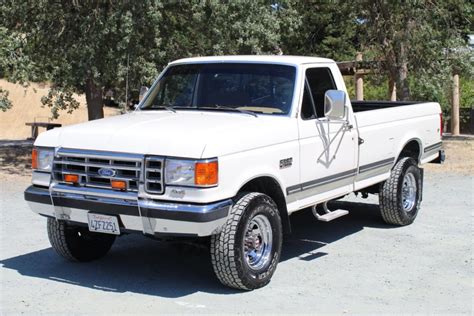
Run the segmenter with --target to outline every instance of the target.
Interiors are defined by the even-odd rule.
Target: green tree
[[[296,11],[298,24],[295,32],[295,27],[291,32],[282,32],[282,42],[284,54],[310,56],[315,56],[331,58],[338,61],[353,59],[358,48],[356,33],[358,24],[356,12],[353,3],[349,1],[322,1],[318,0],[302,1],[291,1],[291,7]]]
[[[165,2],[163,9],[163,22],[161,26],[161,33],[163,37],[163,49],[165,53],[165,60],[172,60],[178,58],[194,56],[243,54],[277,54],[280,50],[282,34],[294,32],[299,23],[296,11],[287,5],[283,6],[274,4],[270,1],[260,1],[231,1],[227,2],[211,1],[201,1],[189,2],[171,1]]]
[[[418,84],[417,91],[435,91],[439,93],[445,87],[446,75],[456,66],[467,70],[466,60],[465,53],[458,48],[465,46],[464,38],[469,24],[469,11],[472,15],[472,4],[467,1],[459,0],[436,1],[432,0],[397,1],[371,0],[359,0],[356,7],[359,24],[358,38],[362,49],[367,57],[382,61],[382,73],[388,77],[391,89],[395,83],[397,90],[397,99],[406,100],[411,97],[410,88],[410,82]],[[414,81],[409,79],[409,73],[413,74]],[[437,83],[433,83],[432,80],[441,80]]]
[[[298,24],[295,12],[291,7],[276,5],[270,1],[236,1],[228,2],[206,1],[161,1],[156,0],[134,1],[76,1],[59,3],[52,0],[42,0],[31,2],[10,0],[2,2],[0,20],[9,31],[23,34],[26,40],[26,52],[33,62],[54,85],[42,102],[50,107],[56,117],[59,109],[72,110],[78,106],[73,97],[73,93],[85,93],[88,107],[89,119],[103,118],[102,99],[105,91],[109,89],[124,91],[128,71],[130,85],[136,89],[142,84],[149,84],[163,66],[171,60],[184,57],[206,55],[275,53],[280,50],[281,34],[294,31]]]
[[[158,26],[161,20],[161,2],[152,0],[134,1],[82,1],[60,2],[51,0],[27,1],[17,1],[12,0],[1,2],[1,24],[13,33],[21,34],[25,40],[24,52],[52,83],[51,92],[41,101],[52,108],[53,114],[57,115],[59,109],[73,110],[78,104],[73,97],[73,93],[85,93],[88,107],[88,116],[91,120],[103,117],[103,96],[105,88],[124,86],[127,70],[133,75],[130,80],[148,80],[156,75],[155,61],[160,55],[160,39]]]
[[[33,77],[34,71],[32,64],[28,57],[24,54],[23,49],[26,40],[20,34],[11,32],[6,27],[0,27],[0,78],[5,78],[13,82],[18,82],[21,84],[26,85],[29,77]],[[12,103],[8,97],[9,93],[0,86],[0,110],[5,111],[12,107]]]

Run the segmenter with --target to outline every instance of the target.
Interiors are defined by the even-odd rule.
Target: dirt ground
[[[433,172],[449,173],[452,172],[464,174],[469,175],[474,175],[474,138],[471,140],[443,140],[443,147],[445,150],[447,158],[444,164],[427,164],[423,166],[426,171]]]
[[[233,291],[222,286],[214,277],[208,252],[202,248],[159,242],[136,235],[120,236],[106,258],[90,263],[70,263],[57,256],[48,242],[44,218],[32,213],[23,199],[23,192],[29,183],[29,147],[18,148],[13,151],[0,149],[1,168],[0,173],[0,314],[179,314],[372,314],[416,314],[473,315],[473,229],[472,222],[474,206],[473,154],[471,141],[448,141],[444,143],[447,152],[448,162],[443,166],[426,165],[423,202],[416,222],[406,227],[395,227],[384,224],[379,213],[377,197],[372,196],[365,200],[350,196],[331,204],[330,208],[341,208],[351,211],[348,215],[329,223],[316,222],[308,209],[291,216],[293,232],[284,242],[281,261],[271,283],[265,288],[251,292]]]
[[[87,121],[87,110],[85,104],[85,95],[77,95],[76,98],[80,103],[80,107],[70,114],[64,111],[60,111],[60,117],[56,120],[50,120],[51,113],[49,108],[43,108],[41,102],[41,97],[47,95],[49,88],[46,84],[31,83],[31,85],[25,88],[18,84],[14,84],[0,78],[0,87],[9,92],[9,99],[13,102],[13,107],[5,112],[0,112],[0,139],[12,139],[10,140],[25,139],[31,136],[31,127],[24,124],[27,122],[47,122],[49,121],[65,125],[69,125]],[[105,116],[117,115],[119,113],[118,109],[105,107],[104,112]]]
[[[8,178],[25,177],[29,178],[31,175],[31,154],[32,146],[16,146],[14,147],[0,147],[0,181]]]

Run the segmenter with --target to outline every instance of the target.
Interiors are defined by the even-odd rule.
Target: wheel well
[[[269,196],[276,204],[278,208],[280,215],[282,223],[283,232],[286,234],[291,232],[291,227],[286,204],[286,200],[284,196],[283,192],[278,182],[274,178],[266,176],[253,179],[246,183],[238,192],[258,192],[263,193]]]
[[[411,140],[404,146],[398,157],[397,161],[405,157],[410,157],[414,159],[418,164],[420,160],[420,153],[421,151],[419,142],[416,140]]]

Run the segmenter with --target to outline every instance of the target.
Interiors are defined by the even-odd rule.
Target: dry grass
[[[474,174],[474,155],[473,148],[474,140],[466,140],[462,141],[454,140],[448,141],[443,141],[443,147],[445,150],[447,158],[444,164],[428,164],[424,165],[425,170],[429,172],[451,173],[452,172],[465,174],[472,175]]]
[[[13,107],[5,112],[0,112],[0,139],[8,139],[12,140],[25,139],[31,136],[31,127],[25,125],[26,122],[31,122],[38,121],[47,122],[51,114],[49,107],[43,108],[41,102],[41,97],[47,94],[49,89],[48,85],[33,83],[26,89],[20,85],[11,83],[0,78],[0,87],[5,90],[9,91],[9,99],[13,102]],[[80,103],[80,107],[71,114],[64,112],[60,112],[60,117],[56,120],[51,121],[65,125],[69,125],[87,121],[87,110],[85,104],[85,95],[77,95],[76,98]],[[114,108],[104,108],[105,116],[117,115],[120,112]],[[45,129],[40,129],[41,133]]]

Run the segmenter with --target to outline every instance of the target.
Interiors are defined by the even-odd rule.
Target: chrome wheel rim
[[[244,256],[248,267],[253,270],[259,270],[266,266],[269,262],[272,248],[272,230],[270,222],[266,216],[262,215],[256,215],[250,222],[246,229],[244,243]]]
[[[403,209],[408,212],[412,211],[413,208],[416,202],[417,190],[416,184],[416,180],[413,174],[411,173],[407,173],[404,177],[403,181],[402,192],[402,199]]]

